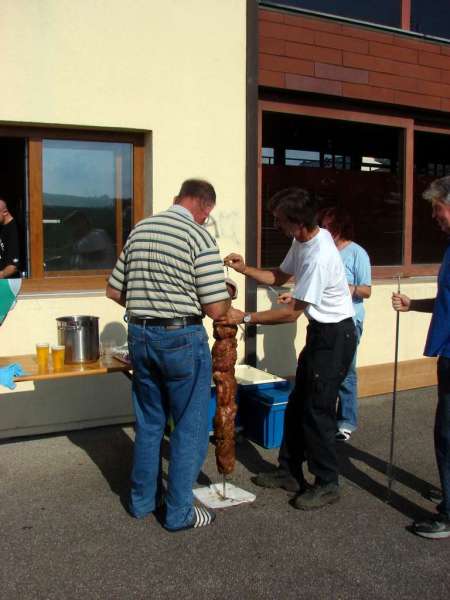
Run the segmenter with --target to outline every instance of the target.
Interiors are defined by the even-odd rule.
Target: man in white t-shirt
[[[284,437],[279,466],[274,472],[259,475],[254,482],[267,487],[285,487],[299,492],[292,504],[303,511],[318,508],[339,500],[338,468],[335,444],[336,424],[336,400],[339,387],[346,375],[356,348],[356,338],[353,320],[354,311],[342,261],[330,233],[318,227],[316,206],[306,191],[298,188],[290,188],[279,192],[271,199],[270,206],[277,227],[293,240],[291,248],[279,268],[265,270],[247,266],[240,255],[232,253],[225,258],[225,264],[265,285],[284,285],[293,275],[294,283],[291,302],[271,310],[247,313],[232,308],[224,319],[237,323],[270,325],[294,322],[304,313],[309,321],[305,346],[299,356],[295,386],[289,398],[285,416]],[[302,464],[306,460],[311,473],[315,476],[315,485],[307,489],[303,478]]]

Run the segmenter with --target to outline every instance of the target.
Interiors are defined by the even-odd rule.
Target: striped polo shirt
[[[131,232],[109,280],[110,285],[122,293],[126,292],[126,308],[129,313],[140,317],[161,318],[173,318],[183,316],[202,316],[201,305],[230,299],[225,285],[223,267],[216,241],[204,227],[195,222],[190,211],[179,205],[174,205],[166,211],[140,221]]]

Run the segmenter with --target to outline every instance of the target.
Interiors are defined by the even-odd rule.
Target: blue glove
[[[0,385],[4,386],[10,389],[14,389],[16,386],[15,382],[13,381],[14,377],[19,376],[25,374],[22,367],[19,363],[14,363],[0,369]]]

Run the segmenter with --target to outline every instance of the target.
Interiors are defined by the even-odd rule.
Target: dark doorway
[[[26,156],[26,140],[22,138],[9,137],[0,137],[0,195],[3,196],[11,213],[17,221],[21,243],[21,271],[28,272],[26,213],[27,215]]]

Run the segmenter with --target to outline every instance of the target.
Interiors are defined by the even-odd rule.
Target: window
[[[273,267],[279,265],[290,245],[290,241],[274,227],[272,216],[267,209],[268,200],[276,192],[286,187],[295,186],[306,188],[315,198],[320,208],[335,205],[343,205],[353,214],[356,241],[368,251],[372,264],[378,266],[401,265],[403,260],[403,224],[404,214],[403,191],[403,131],[397,127],[305,116],[268,111],[263,113],[262,126],[262,146],[274,148],[274,163],[262,165],[262,196],[261,267]]]
[[[112,269],[129,233],[131,225],[132,177],[132,144],[67,140],[43,139],[43,182],[44,268],[45,272],[58,271],[73,271],[99,269]]]
[[[400,27],[400,18],[401,0],[378,0],[375,2],[372,0],[336,0],[332,2],[329,0],[277,0],[276,5],[279,6],[294,7],[350,18],[393,27]],[[270,2],[262,2],[262,4],[270,4]]]
[[[285,152],[285,165],[288,166],[316,167],[320,167],[320,153],[318,152],[303,150],[298,150],[286,149]]]
[[[133,134],[14,128],[1,128],[0,133],[0,161],[2,172],[2,190],[17,221],[22,239],[22,266],[25,290],[44,290],[74,288],[82,289],[104,287],[106,274],[111,271],[133,224],[142,217],[143,191],[143,135]]]
[[[447,236],[441,230],[432,218],[430,203],[422,198],[423,192],[434,179],[450,174],[450,136],[420,131],[416,131],[414,137],[414,147],[413,218],[412,253],[412,259],[414,263],[423,264],[437,263],[441,261],[448,242]]]
[[[274,149],[272,148],[264,148],[263,146],[262,151],[262,163],[265,164],[273,164],[274,160]]]
[[[431,2],[427,0],[412,0],[411,7],[411,30],[427,35],[450,39],[450,9],[448,0],[434,0]]]

